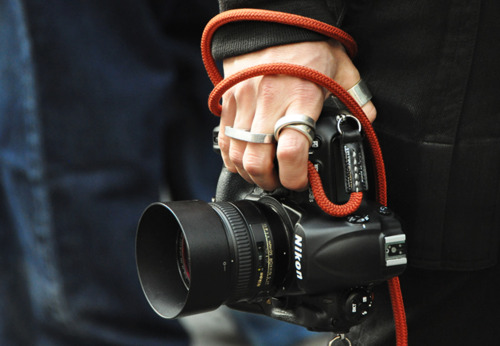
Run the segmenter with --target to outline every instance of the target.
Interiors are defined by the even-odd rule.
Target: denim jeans
[[[174,199],[192,198],[209,199],[214,189],[221,162],[211,148],[211,130],[216,119],[207,113],[206,100],[210,85],[199,59],[198,39],[201,33],[181,31],[185,37],[174,37],[163,21],[181,15],[164,11],[172,2],[120,1],[0,0],[0,345],[186,345],[189,338],[177,322],[160,319],[148,305],[142,293],[136,273],[134,251],[135,229],[142,210],[151,202],[158,200],[159,185],[164,185]],[[201,14],[191,18],[202,26]],[[214,13],[200,10],[204,17]]]

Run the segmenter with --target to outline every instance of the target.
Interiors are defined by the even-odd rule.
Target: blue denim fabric
[[[137,278],[134,253],[135,229],[139,217],[145,206],[158,199],[158,187],[163,184],[174,186],[172,197],[209,199],[215,186],[220,163],[210,147],[213,118],[206,112],[206,97],[209,85],[199,60],[198,33],[194,43],[170,37],[153,5],[143,1],[37,1],[1,0],[0,8],[0,345],[187,345],[188,338],[178,323],[159,318],[147,304]]]

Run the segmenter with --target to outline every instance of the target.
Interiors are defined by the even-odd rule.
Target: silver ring
[[[372,95],[365,81],[361,79],[354,86],[347,90],[347,91],[361,107],[368,103],[372,98]]]
[[[241,129],[236,129],[226,125],[225,130],[225,135],[228,137],[239,140],[251,143],[257,143],[261,144],[264,143],[266,144],[274,142],[274,135],[272,134],[253,133],[247,130]]]
[[[281,131],[284,127],[291,125],[303,125],[309,127],[314,131],[315,129],[315,120],[310,117],[305,115],[299,114],[290,114],[284,116],[278,120],[275,124],[274,129],[274,136],[277,141]]]
[[[311,146],[314,139],[315,133],[314,129],[307,125],[301,124],[290,124],[285,126],[281,129],[287,128],[285,129],[292,129],[297,131],[305,135],[309,142],[309,147]]]
[[[366,104],[372,99],[372,95],[367,86],[366,82],[361,79],[354,86],[347,90],[351,97],[358,103],[361,108]],[[343,110],[347,107],[336,97],[332,95],[332,100],[334,101],[335,105],[338,109]]]

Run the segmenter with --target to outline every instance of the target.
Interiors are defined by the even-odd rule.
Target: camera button
[[[311,146],[312,149],[316,149],[320,147],[321,145],[321,140],[317,135],[313,140]]]
[[[373,302],[372,296],[370,292],[363,290],[359,289],[352,292],[351,293],[346,300],[344,308],[349,320],[358,322],[365,318],[369,313],[371,309]]]

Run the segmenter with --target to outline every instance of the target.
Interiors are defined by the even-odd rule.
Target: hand
[[[281,133],[277,144],[265,144],[249,143],[224,136],[224,130],[227,125],[239,129],[246,129],[256,133],[273,133],[275,123],[281,117],[287,114],[303,114],[311,117],[316,121],[320,114],[325,99],[329,96],[327,91],[315,84],[304,79],[283,75],[257,77],[241,82],[226,92],[223,98],[219,142],[224,163],[229,171],[240,174],[247,181],[258,185],[267,191],[272,191],[280,185],[292,190],[301,190],[307,187],[307,166],[309,143],[304,135],[294,130],[285,128]],[[310,67],[332,78],[344,88],[349,89],[359,81],[360,75],[341,45],[334,41],[320,41],[316,42],[305,42],[273,47],[239,56],[225,59],[223,63],[225,77],[246,68],[264,63],[285,62]],[[372,122],[376,116],[376,109],[371,101],[362,108]],[[279,166],[279,176],[274,166],[275,155]]]

